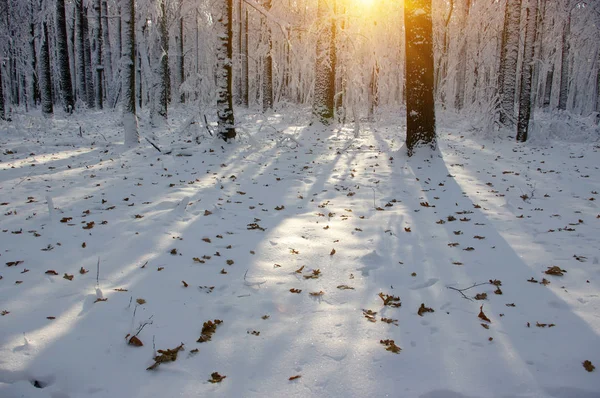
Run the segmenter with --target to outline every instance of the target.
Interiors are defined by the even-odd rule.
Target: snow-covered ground
[[[171,128],[142,133],[173,153],[163,155],[145,141],[133,150],[124,149],[118,113],[94,113],[46,121],[40,117],[20,116],[0,127],[0,397],[267,397],[412,397],[435,398],[490,397],[600,397],[600,371],[586,372],[584,361],[600,367],[600,145],[597,125],[541,115],[529,144],[518,145],[503,133],[484,133],[469,128],[470,121],[449,114],[439,117],[439,152],[422,151],[410,159],[405,156],[403,118],[388,116],[378,123],[329,128],[309,125],[307,111],[290,110],[267,116],[249,114],[239,117],[241,138],[231,145],[207,136],[196,146],[194,134],[207,132],[196,123],[180,132],[185,116],[176,114]],[[205,322],[217,320],[216,330],[207,323],[204,332],[214,331],[211,340],[199,343]],[[166,361],[147,371],[161,353]],[[126,344],[134,334],[144,346]],[[560,272],[562,276],[544,274],[551,267]]]

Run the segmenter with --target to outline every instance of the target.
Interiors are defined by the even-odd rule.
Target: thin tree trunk
[[[521,8],[521,0],[507,0],[506,5],[504,25],[502,36],[498,85],[501,105],[499,122],[506,126],[514,126],[514,121],[515,97],[517,82],[517,65],[519,49],[520,24]]]
[[[233,0],[220,0],[221,4],[221,11],[218,22],[219,22],[223,31],[219,37],[220,44],[217,49],[218,70],[217,75],[217,115],[219,120],[218,125],[218,131],[219,137],[226,141],[236,137],[234,113],[233,108],[232,79],[233,31],[232,33]]]
[[[6,121],[5,101],[4,98],[3,82],[2,71],[2,66],[0,62],[0,120]]]
[[[183,16],[180,16],[179,21],[179,37],[178,54],[179,66],[178,70],[179,78],[179,84],[180,102],[185,104],[185,94],[182,89],[182,86],[185,81],[185,69],[184,46],[184,20]]]
[[[517,141],[524,142],[527,140],[531,111],[531,104],[532,78],[534,65],[534,57],[536,37],[537,19],[537,4],[538,0],[528,0],[529,3],[526,9],[526,20],[525,43],[522,66],[520,92],[518,121],[517,128]]]
[[[548,108],[550,106],[551,100],[553,81],[554,69],[554,65],[552,65],[550,70],[547,73],[545,84],[544,95],[543,106],[544,108]]]
[[[84,18],[82,3],[83,0],[75,0],[75,24],[76,44],[75,53],[76,63],[77,99],[87,103],[87,81],[85,59],[86,61],[85,52],[85,38],[83,30]]]
[[[104,76],[104,80],[106,84],[106,87],[110,87],[113,78],[112,63],[112,48],[110,40],[109,22],[108,15],[108,0],[102,0],[102,26],[103,44]],[[107,98],[109,95],[107,93]]]
[[[33,22],[34,14],[34,10],[33,3],[32,1],[30,10],[32,19],[30,25],[30,38],[29,42],[30,46],[31,68],[31,82],[31,86],[33,106],[37,106],[40,102],[41,98],[40,97],[38,71],[38,65],[37,52],[35,38],[35,23]]]
[[[455,104],[454,102],[455,109],[459,111],[463,109],[465,100],[465,95],[467,60],[467,54],[468,36],[466,31],[467,29],[467,24],[469,17],[471,0],[463,0],[460,17],[460,37],[461,43],[458,58],[458,62],[456,75],[455,92]]]
[[[102,60],[103,45],[102,24],[102,13],[101,0],[95,0],[94,6],[94,10],[96,18],[95,34],[94,63],[94,68],[96,72],[96,79],[95,83],[96,93],[96,105],[98,109],[103,109],[103,100],[104,96],[103,89],[104,86],[103,77],[104,68]]]
[[[406,43],[406,67],[407,125],[406,142],[408,154],[410,157],[418,145],[427,144],[434,149],[436,142],[434,89],[434,64],[433,45],[432,0],[405,0],[404,10]]]
[[[42,43],[40,54],[40,76],[42,113],[46,116],[49,116],[53,114],[53,103],[51,71],[50,59],[49,42],[47,25],[45,21],[43,24]]]
[[[70,114],[74,109],[74,101],[70,67],[67,32],[66,25],[65,5],[64,0],[56,0],[56,25],[57,35],[56,42],[58,54],[58,65],[60,77],[61,96],[65,112]]]
[[[558,109],[563,110],[567,110],[567,105],[569,85],[569,63],[570,41],[570,32],[571,16],[570,11],[564,23],[562,38],[561,72],[560,77],[559,100],[558,105]]]
[[[135,95],[136,50],[135,41],[135,0],[121,0],[121,16],[123,28],[123,47],[122,45],[123,57],[122,80],[123,106],[124,142],[126,146],[136,146],[139,142],[139,135],[137,123]]]
[[[317,39],[316,48],[315,80],[314,91],[313,114],[318,118],[321,123],[328,124],[333,120],[334,116],[335,74],[335,37],[333,29],[335,23],[335,19],[331,17],[330,11],[332,8],[329,0],[318,0],[317,17],[317,23],[320,28]]]

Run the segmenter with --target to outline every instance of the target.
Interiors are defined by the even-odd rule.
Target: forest
[[[0,398],[297,397],[515,398],[595,398],[599,397],[600,329],[600,0],[0,0]]]

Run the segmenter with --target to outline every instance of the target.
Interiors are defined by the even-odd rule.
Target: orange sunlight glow
[[[355,5],[361,8],[369,8],[373,6],[375,2],[375,0],[354,0],[352,1],[356,4]]]

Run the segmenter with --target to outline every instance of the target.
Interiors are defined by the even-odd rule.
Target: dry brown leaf
[[[208,321],[204,322],[203,327],[201,333],[201,335],[197,341],[199,343],[201,343],[206,342],[211,340],[212,336],[216,331],[218,326],[223,323],[223,321],[218,319],[213,320],[215,321]]]
[[[138,337],[134,336],[133,336],[129,339],[128,344],[129,345],[133,345],[131,346],[139,347],[143,346],[143,344],[141,340]]]
[[[95,224],[95,222],[93,221],[89,222],[85,224],[87,225],[81,228],[88,230],[93,228]]]
[[[82,267],[81,267],[79,271],[80,275],[81,273],[82,275],[88,273],[86,272],[90,272],[89,271]]]
[[[557,266],[551,266],[545,271],[543,272],[546,274],[556,276],[563,276],[567,271]]]
[[[378,296],[382,299],[384,307],[385,306],[389,306],[395,308],[401,307],[401,302],[399,297],[386,294],[380,292]]]
[[[423,314],[429,312],[433,313],[434,311],[433,309],[425,306],[423,302],[418,309],[418,314],[419,316],[423,316]]]
[[[146,300],[142,298],[138,298],[137,300],[136,298],[136,303],[140,305],[142,305],[146,303]]]
[[[73,280],[74,276],[75,275],[70,274],[72,275],[70,275],[66,273],[63,276],[63,278],[68,280],[71,281]]]
[[[330,253],[330,256],[333,256],[336,252],[335,248],[334,250],[333,248]]]
[[[223,381],[227,376],[220,375],[218,372],[213,372],[211,375],[211,379],[207,380],[211,383],[219,383]]]
[[[177,359],[178,352],[183,350],[184,343],[182,343],[174,349],[160,350],[156,351],[161,355],[154,357],[155,363],[151,366],[146,369],[148,370],[153,370],[157,368],[161,363],[172,362]]]
[[[289,290],[291,291],[289,292],[293,293],[298,294],[302,292],[302,290],[300,289],[293,288]]]
[[[401,348],[396,345],[394,341],[394,340],[387,339],[385,340],[380,340],[380,344],[386,346],[386,350],[391,352],[394,353],[399,354],[401,350]]]
[[[187,288],[189,286],[188,283],[187,283],[183,280],[181,281],[184,287]]]
[[[315,297],[320,297],[324,295],[326,293],[322,291],[318,291],[320,292],[310,292],[309,295]]]
[[[25,261],[21,260],[16,260],[18,261],[6,262],[6,265],[9,267],[16,266],[23,263]]]
[[[50,275],[56,276],[59,274],[54,270],[47,270],[45,273],[45,274]]]
[[[383,317],[385,318],[381,318],[381,321],[385,323],[392,324],[398,326],[398,320],[396,319],[387,318]]]
[[[480,313],[478,315],[479,318],[490,323],[491,323],[491,320],[487,317],[483,311],[483,306],[484,305],[480,306]]]
[[[474,296],[475,301],[476,300],[486,300],[487,298],[487,293],[479,293]]]
[[[337,288],[341,290],[353,290],[356,288],[352,287],[351,287],[347,285],[338,285]]]
[[[586,371],[590,372],[594,371],[595,367],[589,360],[585,360],[582,364]]]
[[[211,239],[206,237],[201,239],[203,240],[202,241],[206,242],[207,243],[211,243]]]
[[[301,375],[297,375],[289,377],[288,381],[289,380],[290,381],[296,380],[302,377]]]

